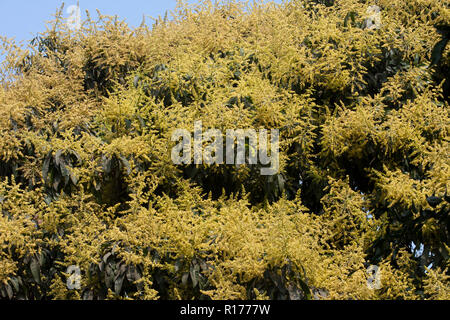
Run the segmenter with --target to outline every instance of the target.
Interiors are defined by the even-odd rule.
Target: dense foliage
[[[55,21],[25,49],[2,37],[2,48],[6,58],[1,69],[0,108],[0,296],[15,299],[449,299],[450,118],[449,114],[450,68],[449,40],[450,8],[447,0],[291,0],[282,4],[203,1],[196,5],[179,4],[171,17],[159,18],[149,28],[145,23],[133,30],[115,17],[89,18],[78,32],[69,30],[58,12]],[[201,120],[204,127],[220,129],[257,128],[280,129],[280,174],[262,177],[258,165],[177,166],[171,161],[172,132],[181,127],[192,131],[195,120]],[[81,269],[81,288],[70,290],[66,284],[68,267],[74,265]],[[375,290],[367,285],[369,265],[379,265],[381,288]],[[381,24],[370,28],[368,7],[376,4],[380,7]]]

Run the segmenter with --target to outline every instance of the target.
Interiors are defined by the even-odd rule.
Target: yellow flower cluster
[[[1,69],[0,109],[0,296],[15,299],[449,299],[449,238],[450,180],[449,49],[439,52],[437,44],[450,29],[449,1],[435,0],[329,0],[294,0],[277,3],[203,0],[193,6],[180,2],[170,17],[133,29],[115,18],[100,15],[98,23],[89,17],[78,31],[69,30],[58,11],[54,22],[25,49],[2,37],[0,52],[7,54]],[[204,128],[229,129],[280,129],[280,171],[275,176],[261,176],[258,165],[176,165],[171,161],[172,132],[177,129],[194,130],[194,121],[202,121]],[[69,265],[81,269],[80,289],[67,287]],[[368,286],[368,267],[378,265],[381,288]],[[366,22],[374,12],[378,14],[375,28]]]

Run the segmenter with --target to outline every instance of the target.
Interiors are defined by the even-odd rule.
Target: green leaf
[[[449,38],[445,38],[443,39],[437,43],[433,49],[431,57],[431,66],[436,65],[438,65],[440,62],[446,46],[448,42],[450,40]]]
[[[78,179],[71,171],[70,174],[70,179],[74,185],[77,185],[78,181]]]
[[[182,281],[183,286],[186,286],[188,281],[189,275],[189,273],[187,272],[183,274],[181,279]]]
[[[94,292],[92,290],[88,290],[83,293],[83,300],[86,301],[90,301],[94,299]]]
[[[107,288],[112,288],[112,287],[114,284],[114,275],[112,270],[110,266],[108,265],[107,264],[105,271],[105,284]]]
[[[178,272],[181,268],[183,264],[183,260],[182,259],[178,259],[175,261],[174,268],[175,272]]]
[[[5,287],[7,294],[9,299],[12,299],[14,295],[14,293],[11,286],[8,284],[6,284]]]
[[[105,156],[103,156],[102,161],[102,165],[103,171],[107,174],[109,174],[111,172],[112,168],[112,159],[108,158]]]
[[[299,279],[299,282],[302,289],[304,293],[307,300],[311,300],[312,299],[312,295],[309,287],[303,280]]]
[[[103,260],[105,264],[109,261],[107,260],[113,255],[111,254],[113,253],[109,252],[103,256]]]
[[[16,292],[19,292],[20,288],[19,286],[19,282],[17,278],[13,277],[11,279],[10,277],[10,282],[11,282]]]
[[[127,270],[126,275],[127,280],[131,283],[133,283],[141,278],[141,277],[137,269],[134,265],[130,265]]]
[[[46,260],[46,256],[44,252],[42,252],[39,257],[39,263],[40,267],[44,266],[45,263],[47,259]]]
[[[194,288],[197,287],[197,286],[199,282],[199,273],[200,269],[199,265],[195,263],[195,264],[191,266],[190,270],[190,274],[192,282]]]
[[[79,154],[75,151],[71,150],[71,152],[70,152],[73,157],[75,157],[76,161],[77,164],[81,164],[82,160]]]
[[[59,185],[61,181],[61,177],[58,175],[56,175],[53,182],[53,188],[56,192],[58,189]]]
[[[132,125],[132,121],[129,119],[125,119],[126,130],[127,129],[131,129]]]
[[[130,175],[131,173],[131,167],[128,161],[124,156],[120,156],[119,158],[121,161],[123,165],[127,170],[127,174]]]
[[[125,275],[126,274],[122,274],[117,277],[114,283],[114,289],[116,294],[119,295],[120,295],[122,288]]]
[[[431,207],[436,208],[443,200],[444,199],[435,196],[431,196],[426,199],[428,203]]]
[[[30,269],[33,277],[36,282],[36,283],[40,284],[41,282],[40,272],[40,268],[39,261],[35,258],[34,257],[31,261],[30,265]]]
[[[49,152],[45,158],[43,165],[43,177],[44,181],[47,181],[48,175],[50,164],[50,163],[52,156],[52,152]]]
[[[62,152],[62,150],[58,150],[55,155],[55,162],[56,166],[60,166],[61,158],[63,150]]]
[[[69,179],[70,175],[70,171],[67,168],[64,162],[62,161],[60,164],[61,175],[63,176],[65,183],[67,183]]]

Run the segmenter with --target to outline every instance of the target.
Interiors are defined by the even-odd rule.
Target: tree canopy
[[[442,0],[291,0],[278,4],[270,2],[204,1],[192,5],[180,2],[171,15],[133,29],[118,18],[100,15],[97,21],[89,17],[78,31],[70,30],[58,10],[55,20],[24,49],[7,38],[1,38],[1,51],[6,56],[0,71],[0,296],[11,299],[449,299],[450,117],[450,51],[447,47],[450,30],[450,3]],[[208,129],[278,129],[280,133],[280,171],[274,176],[261,176],[260,165],[176,165],[171,161],[172,132],[180,127],[193,131],[197,119]],[[81,270],[80,287],[71,290],[67,285],[69,266],[76,266]],[[368,286],[369,266],[378,266],[381,288]],[[380,15],[373,18],[375,4]]]

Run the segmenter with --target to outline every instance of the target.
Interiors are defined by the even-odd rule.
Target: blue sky
[[[64,17],[70,17],[66,11],[69,6],[77,4],[77,0],[0,0],[0,35],[10,38],[14,38],[18,41],[31,40],[37,33],[45,30],[45,22],[53,19],[53,15],[63,2],[65,2]],[[172,10],[176,4],[176,0],[89,0],[79,0],[79,3],[83,19],[85,16],[85,10],[88,10],[93,18],[97,18],[96,9],[99,9],[102,14],[109,15],[117,15],[128,22],[129,25],[136,26],[141,24],[143,15],[155,17],[159,15],[163,16],[167,10]]]

